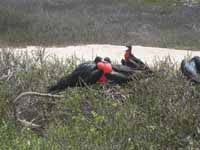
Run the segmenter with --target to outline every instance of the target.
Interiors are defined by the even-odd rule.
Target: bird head
[[[127,49],[124,56],[125,60],[127,60],[131,57],[135,57],[134,56],[132,53],[132,46],[130,45],[125,46],[129,49]]]
[[[102,61],[102,58],[98,56],[97,55],[94,61],[96,63],[97,65],[97,63]]]
[[[130,45],[125,46],[128,48],[126,51],[127,52],[131,53],[132,49],[132,46]]]
[[[109,57],[105,57],[104,60],[106,62],[111,63],[111,59]]]

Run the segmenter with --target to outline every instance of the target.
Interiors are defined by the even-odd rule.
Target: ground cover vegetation
[[[94,43],[104,43],[121,45],[125,45],[128,43],[149,46],[198,49],[200,46],[200,28],[199,24],[200,18],[199,16],[200,12],[198,0],[190,0],[186,2],[185,0],[167,0],[163,1],[159,0],[107,0],[108,1],[96,0],[91,1],[89,0],[68,0],[43,0],[39,1],[29,0],[5,0],[0,2],[0,41],[1,47],[10,45],[14,46],[31,45],[56,45],[60,46],[64,45]]]
[[[177,65],[172,63],[169,58],[161,62],[155,61],[155,65],[153,68],[154,74],[152,78],[145,79],[140,76],[136,77],[130,83],[123,85],[97,85],[67,89],[56,97],[52,97],[36,95],[25,95],[16,100],[17,96],[24,92],[31,91],[45,93],[48,86],[54,83],[65,74],[67,75],[76,65],[75,57],[72,59],[60,60],[53,56],[49,56],[45,55],[45,51],[42,49],[30,55],[23,53],[14,54],[12,50],[6,49],[0,53],[0,65],[1,71],[0,78],[0,149],[4,150],[15,149],[23,150],[32,149],[52,150],[57,149],[194,149],[199,147],[200,135],[199,117],[200,107],[199,96],[200,90],[199,86],[194,86],[183,77]]]
[[[123,85],[95,85],[83,87],[70,88],[55,96],[45,94],[47,87],[53,84],[61,77],[70,73],[76,66],[77,58],[73,57],[65,60],[61,60],[54,56],[48,56],[42,48],[30,55],[24,52],[16,53],[11,49],[3,49],[0,53],[0,149],[5,150],[17,149],[21,150],[34,149],[32,150],[79,149],[183,149],[198,149],[200,144],[200,87],[192,84],[185,79],[179,70],[179,66],[171,62],[170,57],[163,61],[156,61],[152,68],[154,75],[147,79],[141,76],[134,76],[132,81]],[[109,0],[105,1],[99,0],[88,1],[72,0],[42,0],[38,1],[30,0],[5,0],[0,2],[0,47],[8,46],[39,45],[63,45],[87,43],[94,43],[125,44],[129,43],[150,46],[185,48],[198,49],[200,45],[199,8],[198,1],[187,3],[176,0],[168,0],[164,1],[156,0]],[[32,93],[19,94],[32,90]]]

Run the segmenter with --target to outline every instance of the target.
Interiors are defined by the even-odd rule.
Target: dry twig
[[[32,121],[30,122],[26,120],[23,119],[23,120],[18,117],[16,109],[16,104],[22,97],[27,96],[34,96],[43,97],[58,98],[64,98],[64,96],[62,95],[54,95],[46,93],[30,92],[24,92],[22,93],[14,99],[13,103],[14,115],[15,120],[17,123],[17,121],[21,123],[24,127],[33,128],[39,128],[42,126],[37,124],[32,123]]]
[[[32,122],[27,121],[23,119],[23,120],[18,118],[17,121],[19,121],[24,127],[29,128],[33,128],[31,129],[35,128],[39,128],[42,126],[37,124],[36,124],[31,121]]]
[[[21,98],[25,96],[36,96],[43,97],[58,98],[64,98],[64,96],[62,95],[54,95],[46,93],[30,92],[32,91],[28,92],[24,92],[22,93],[14,99],[13,103],[16,104],[17,101]]]

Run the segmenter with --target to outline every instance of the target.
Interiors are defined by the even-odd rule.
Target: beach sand
[[[98,44],[91,44],[89,45],[70,46],[64,47],[45,47],[45,48],[34,46],[28,46],[25,48],[14,48],[15,52],[28,51],[28,53],[30,53],[38,50],[39,49],[45,49],[46,55],[52,56],[56,56],[60,58],[66,58],[70,57],[75,56],[81,60],[93,60],[96,56],[105,57],[110,57],[112,61],[120,63],[120,62],[124,55],[125,50],[128,49],[124,46],[110,45],[104,44],[106,45]],[[133,45],[133,49],[132,51],[135,56],[139,58],[150,66],[153,65],[155,59],[160,60],[162,60],[169,55],[173,62],[175,62],[180,63],[185,57],[189,56],[193,56],[197,55],[200,56],[200,51],[180,50],[163,48],[149,47],[145,47],[141,46]]]

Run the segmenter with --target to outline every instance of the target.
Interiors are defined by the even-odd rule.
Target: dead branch
[[[64,98],[64,96],[62,95],[54,95],[46,93],[42,93],[34,92],[28,91],[30,92],[24,92],[19,95],[14,99],[13,104],[13,110],[15,121],[17,121],[21,123],[21,125],[25,126],[23,127],[32,128],[40,128],[41,126],[37,124],[32,123],[32,121],[30,122],[26,120],[23,119],[23,120],[18,117],[16,109],[16,104],[22,97],[27,96],[34,96],[43,97],[58,98]]]
[[[62,95],[54,95],[46,93],[41,93],[35,92],[29,91],[31,92],[24,92],[22,93],[14,99],[13,103],[16,104],[17,101],[21,98],[25,96],[36,96],[43,97],[58,98],[64,98],[64,96]]]
[[[35,128],[39,128],[42,126],[40,125],[32,123],[32,121],[30,122],[23,119],[24,120],[22,120],[18,118],[17,121],[19,121],[24,127],[29,128],[33,128],[31,129]]]

